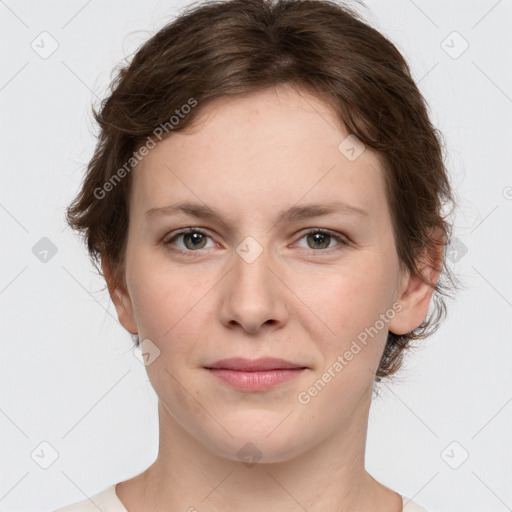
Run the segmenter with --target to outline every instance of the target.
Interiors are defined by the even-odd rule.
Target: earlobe
[[[138,334],[138,329],[134,317],[132,303],[126,288],[122,283],[118,283],[114,277],[111,267],[107,259],[102,257],[101,263],[110,296],[115,306],[119,321],[123,326],[127,330],[132,334]]]

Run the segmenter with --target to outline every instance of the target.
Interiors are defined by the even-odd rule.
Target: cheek
[[[210,283],[206,275],[200,272],[187,272],[182,268],[156,264],[145,264],[133,269],[130,290],[136,323],[139,328],[139,338],[143,339],[148,338],[158,346],[163,355],[168,353],[177,356],[190,350],[193,345],[190,340],[201,340],[205,335],[204,325],[201,325],[205,317],[205,308],[213,308],[208,292],[215,282]]]
[[[372,372],[380,360],[387,335],[387,323],[382,321],[381,317],[391,306],[392,297],[391,274],[377,257],[372,254],[367,254],[365,259],[360,253],[357,264],[347,266],[330,275],[324,287],[319,287],[317,283],[310,282],[309,295],[304,301],[309,308],[302,308],[310,320],[304,317],[304,325],[309,325],[310,335],[323,354],[323,364],[326,370],[337,362],[336,368],[331,368],[331,372],[336,373],[336,383],[331,388],[343,387],[362,378],[361,386],[366,386],[372,379]],[[304,293],[308,293],[304,285]],[[340,363],[343,368],[340,372]]]
[[[391,276],[377,258],[366,258],[366,265],[362,256],[358,256],[359,263],[352,265],[348,264],[325,275],[321,278],[309,280],[301,284],[297,283],[302,295],[297,294],[304,300],[305,304],[336,333],[350,332],[358,328],[365,327],[369,322],[373,323],[389,306],[388,302],[391,295]]]
[[[176,314],[179,308],[179,303],[177,295],[173,289],[161,279],[155,279],[151,272],[146,272],[138,275],[136,280],[132,282],[131,297],[137,324],[141,331],[147,331],[144,336],[151,337],[150,334],[160,339],[163,333],[170,329],[174,323]]]

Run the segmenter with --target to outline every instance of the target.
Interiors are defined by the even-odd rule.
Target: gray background
[[[130,54],[188,2],[69,0],[65,2],[0,0],[1,63],[0,88],[2,163],[0,190],[0,219],[3,243],[0,280],[0,309],[2,330],[0,368],[0,510],[21,511],[50,510],[95,494],[112,484],[142,472],[156,458],[158,445],[156,398],[141,362],[133,355],[130,336],[118,323],[115,311],[79,240],[63,222],[64,208],[76,193],[95,141],[90,105],[105,96],[113,67]],[[450,156],[448,162],[459,203],[455,225],[456,244],[449,254],[450,263],[465,287],[449,305],[449,317],[438,332],[411,355],[397,382],[382,387],[380,398],[371,405],[366,468],[378,480],[434,512],[512,511],[512,403],[511,364],[512,274],[509,267],[512,243],[512,171],[510,158],[512,99],[511,53],[512,1],[370,0],[365,18],[390,38],[405,55],[430,106],[433,123],[445,134]]]

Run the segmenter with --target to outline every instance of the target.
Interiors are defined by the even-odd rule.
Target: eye
[[[332,241],[337,241],[339,245],[347,245],[344,239],[338,235],[328,230],[320,229],[311,229],[304,234],[300,239],[306,238],[308,245],[307,249],[312,249],[316,251],[320,249],[329,249],[333,247],[330,245]]]
[[[204,249],[207,237],[211,239],[205,232],[198,228],[189,227],[189,228],[180,231],[170,238],[169,238],[164,241],[165,246],[177,245],[172,242],[182,237],[185,247],[180,247],[178,244],[178,250],[172,249],[174,251],[183,253],[190,252],[194,252],[198,249]]]
[[[207,248],[207,238],[213,241],[206,232],[199,228],[189,227],[179,231],[169,238],[166,238],[163,243],[168,249],[176,253],[179,253],[187,256],[194,252],[198,252],[198,250],[213,247],[218,244],[214,244]],[[316,228],[308,230],[299,240],[306,238],[308,245],[306,248],[317,252],[323,249],[333,249],[331,242],[335,241],[342,246],[348,244],[343,238],[337,234],[328,230]],[[174,242],[182,237],[184,246],[180,246]],[[176,249],[171,246],[177,247]]]

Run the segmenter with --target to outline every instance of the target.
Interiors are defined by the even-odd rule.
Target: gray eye
[[[343,245],[344,241],[338,236],[333,233],[323,230],[318,229],[316,230],[311,230],[301,237],[301,240],[306,239],[307,246],[301,246],[309,249],[316,250],[320,250],[330,248],[336,246],[330,243],[333,242],[338,242],[338,245]]]

